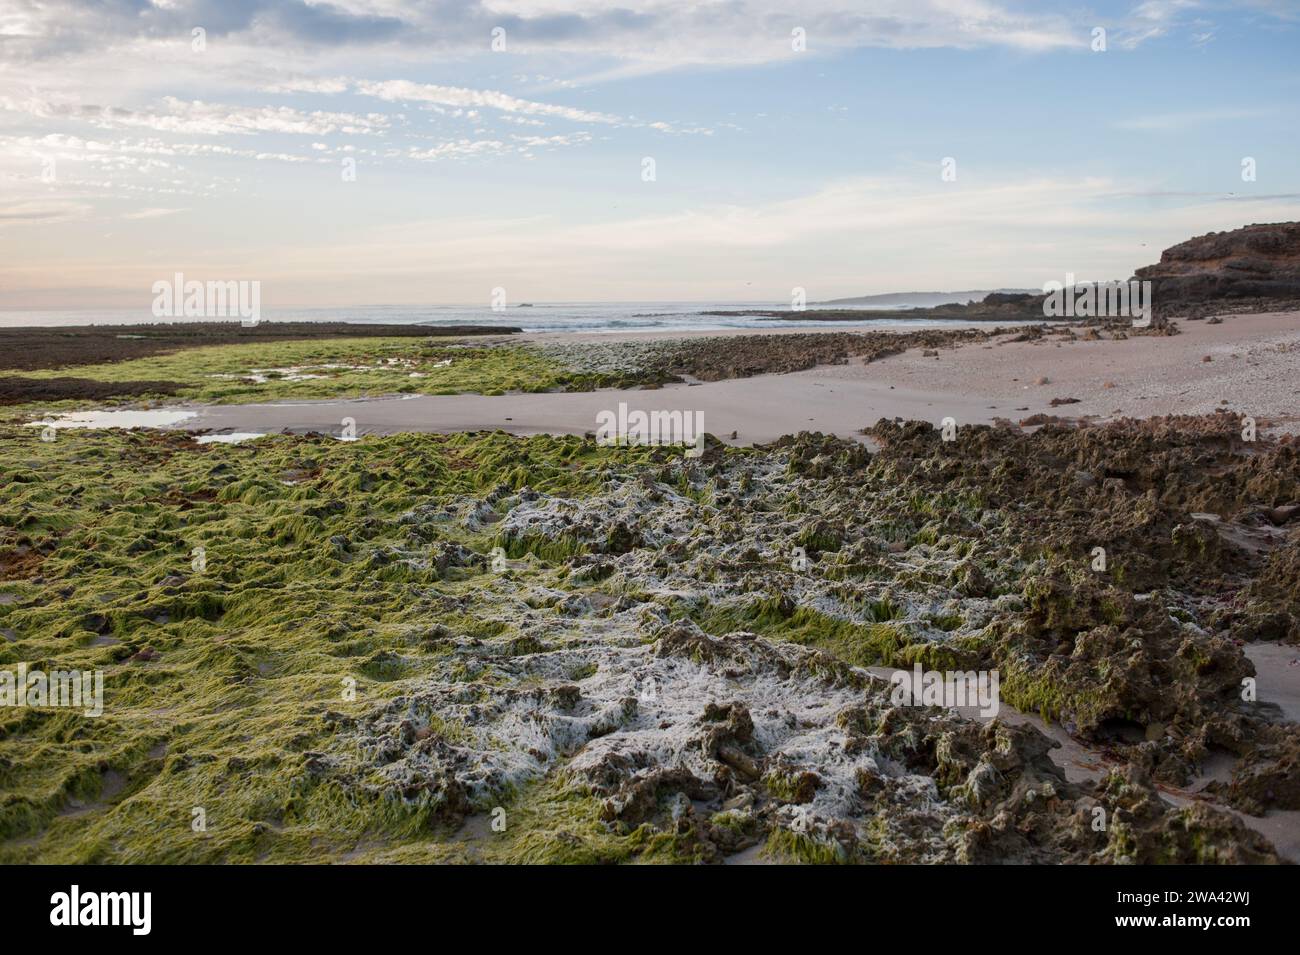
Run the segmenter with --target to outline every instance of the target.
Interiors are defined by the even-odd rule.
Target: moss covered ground
[[[177,386],[167,402],[242,403],[296,399],[318,399],[403,394],[505,393],[587,389],[605,384],[603,376],[576,371],[538,349],[520,344],[493,344],[437,338],[385,337],[324,339],[217,345],[134,359],[79,366],[72,372],[59,369],[30,371],[7,379],[21,400],[21,381],[56,379],[69,376],[106,383],[167,382]],[[97,406],[93,401],[75,399],[60,401],[16,401],[4,411],[61,410]],[[139,401],[148,397],[130,393],[115,401]]]
[[[705,861],[760,843],[775,858],[817,862],[965,858],[940,817],[928,818],[908,780],[862,778],[853,839],[809,838],[788,823],[837,763],[825,749],[791,765],[789,752],[759,753],[735,693],[750,692],[755,722],[776,711],[761,679],[804,674],[857,747],[882,746],[924,778],[957,752],[941,736],[966,739],[960,771],[945,768],[936,796],[962,825],[983,826],[962,787],[987,787],[976,745],[1010,756],[976,727],[918,713],[853,715],[844,664],[1000,670],[1003,701],[1056,723],[1169,785],[1183,785],[1213,746],[1239,754],[1267,794],[1281,793],[1294,740],[1238,702],[1235,690],[1252,671],[1231,637],[1283,613],[1271,590],[1237,602],[1258,572],[1184,517],[1191,508],[1234,514],[1247,502],[1292,500],[1300,458],[1288,443],[1243,456],[1222,443],[1226,422],[1203,421],[1203,434],[1167,423],[1027,434],[971,428],[965,457],[954,456],[928,425],[877,424],[881,450],[806,433],[770,449],[710,449],[697,461],[665,448],[602,447],[578,437],[406,434],[344,442],[318,435],[273,435],[248,444],[199,444],[183,432],[60,431],[48,442],[33,428],[0,425],[0,666],[103,672],[104,715],[51,706],[0,707],[0,862]],[[623,706],[622,677],[651,666],[691,680],[722,680],[666,714],[671,745],[720,754],[713,771],[730,780],[702,823],[685,824],[699,779],[672,765],[648,782],[600,745],[618,724],[595,730],[596,710]],[[997,859],[1109,858],[1061,819],[1044,817],[1032,844],[1003,844]],[[1125,859],[1164,850],[1165,810],[1151,794],[1141,850],[1111,849]],[[1023,752],[999,771],[1010,801],[1036,760]],[[1081,496],[1062,461],[1092,473],[1123,472]],[[1123,580],[1089,569],[1095,541],[1107,541]],[[1219,817],[1204,822],[1223,851],[1247,843]],[[489,823],[498,808],[509,821],[501,832]],[[790,563],[797,546],[811,566]]]
[[[368,803],[312,777],[305,764],[329,736],[328,714],[361,714],[426,673],[441,651],[430,635],[441,625],[497,631],[495,624],[446,607],[475,588],[476,568],[441,573],[432,563],[390,561],[384,549],[402,536],[395,517],[413,506],[525,483],[555,493],[580,495],[596,486],[615,452],[574,439],[412,435],[344,442],[278,435],[249,445],[198,445],[184,435],[131,432],[67,432],[47,444],[29,429],[6,428],[0,447],[0,665],[104,671],[106,705],[100,718],[67,708],[7,707],[0,711],[0,859],[7,862],[562,861],[612,861],[674,854],[672,841],[635,832],[619,836],[598,823],[596,802],[571,789],[544,783],[515,795],[505,833],[442,830],[415,807],[381,801]],[[486,555],[494,538],[449,531],[447,536]]]

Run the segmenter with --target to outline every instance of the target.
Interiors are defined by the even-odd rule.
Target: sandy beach
[[[938,395],[971,395],[966,413],[996,412],[1013,419],[1038,412],[1102,418],[1211,413],[1221,406],[1275,422],[1284,430],[1294,430],[1300,415],[1300,311],[1227,316],[1220,325],[1199,321],[1178,321],[1179,335],[1134,337],[1121,341],[1036,341],[993,346],[960,346],[928,360],[915,351],[884,360],[867,371],[881,373],[889,386]],[[1053,398],[1076,398],[1078,403],[1051,408]],[[1034,384],[1042,376],[1048,384]]]

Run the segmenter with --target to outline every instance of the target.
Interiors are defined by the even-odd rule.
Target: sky
[[[1042,286],[1046,281],[1123,279],[1183,238],[1253,223],[1300,219],[1300,0],[1159,0],[1083,3],[1006,0],[722,0],[679,4],[647,0],[0,0],[0,307],[147,307],[158,280],[260,281],[262,307],[488,303],[496,287],[514,301],[789,301],[796,286],[811,300],[884,292]]]

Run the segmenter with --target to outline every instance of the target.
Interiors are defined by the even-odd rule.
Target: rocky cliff
[[[1164,251],[1159,263],[1138,269],[1135,278],[1152,281],[1152,298],[1161,313],[1203,303],[1215,303],[1230,299],[1300,300],[1300,222],[1250,225],[1227,232],[1213,232],[1187,240]]]

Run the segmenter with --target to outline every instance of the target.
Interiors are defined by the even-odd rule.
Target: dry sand
[[[178,427],[251,432],[289,430],[339,431],[343,417],[355,418],[357,433],[501,429],[518,434],[594,432],[597,414],[626,401],[630,409],[692,411],[701,415],[704,429],[731,443],[750,444],[809,429],[848,437],[881,418],[903,417],[938,422],[951,415],[959,424],[988,423],[998,418],[1021,419],[1036,413],[1106,417],[1210,413],[1221,406],[1274,423],[1281,431],[1300,431],[1300,312],[1229,316],[1220,325],[1183,321],[1180,335],[1134,337],[1126,340],[1013,342],[965,345],[926,359],[918,349],[872,363],[822,367],[803,372],[643,390],[548,394],[423,396],[201,407]],[[1053,408],[1053,398],[1076,398],[1079,402]]]
[[[1138,417],[1172,414],[1204,414],[1224,406],[1259,418],[1268,417],[1295,424],[1300,413],[1300,312],[1229,316],[1220,324],[1179,321],[1180,334],[1172,337],[1143,336],[1120,341],[1030,342],[990,346],[975,344],[940,352],[939,358],[922,358],[917,350],[877,363],[890,384],[922,393],[967,395],[983,404],[1012,409],[1012,419],[1041,411],[1071,416]],[[1050,408],[1052,398],[1079,398],[1079,403]],[[1040,376],[1049,379],[1046,385],[1033,384]]]

